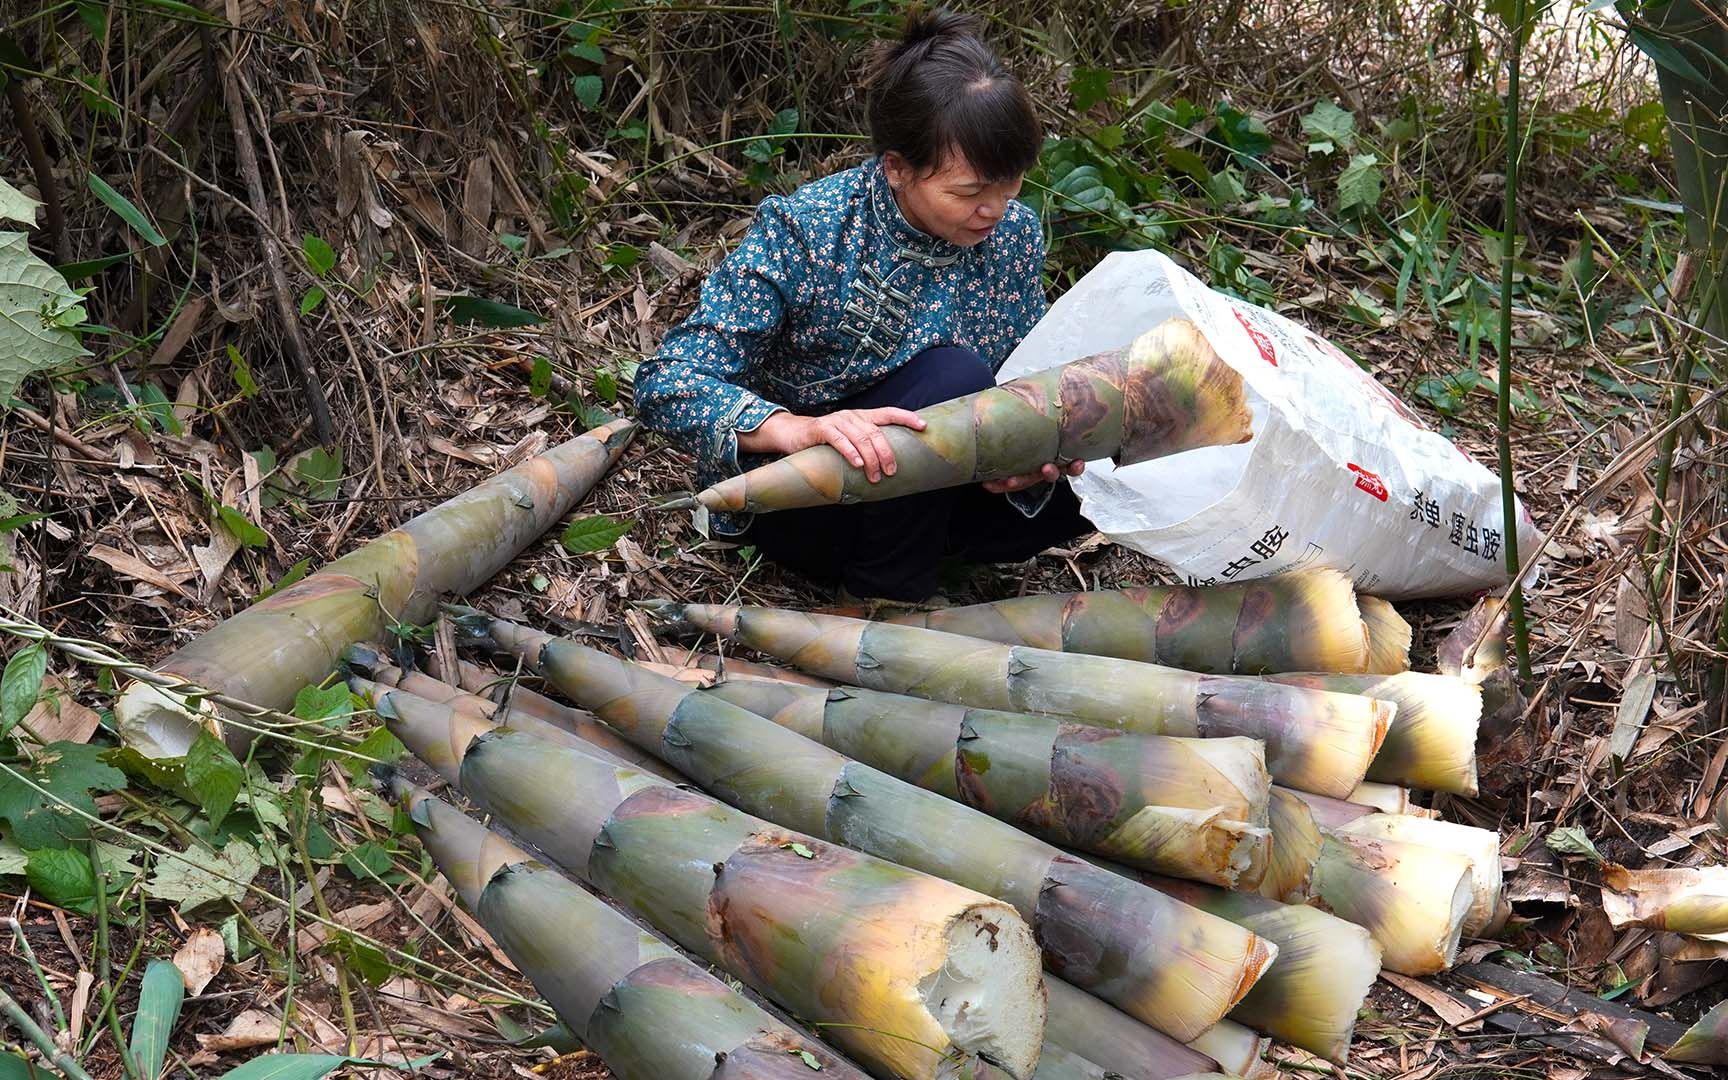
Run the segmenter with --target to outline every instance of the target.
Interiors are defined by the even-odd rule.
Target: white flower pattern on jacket
[[[776,411],[822,412],[887,376],[924,349],[945,345],[969,347],[996,369],[1048,308],[1040,280],[1046,251],[1039,222],[1030,207],[1011,201],[1001,222],[983,243],[964,249],[915,230],[900,213],[878,158],[763,201],[740,245],[705,279],[696,309],[664,337],[657,355],[638,369],[634,401],[643,421],[697,458],[697,487],[705,486],[766,460],[769,455],[739,454],[737,433],[752,431]],[[720,534],[737,533],[749,524],[745,515],[717,515],[712,526]]]

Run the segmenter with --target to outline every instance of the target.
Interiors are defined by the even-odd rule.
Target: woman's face
[[[935,170],[921,174],[901,155],[890,150],[883,158],[885,172],[904,216],[916,229],[960,247],[971,247],[985,241],[1004,215],[1009,201],[1016,197],[1022,187],[1022,178],[996,182],[984,181],[961,154],[948,154]]]

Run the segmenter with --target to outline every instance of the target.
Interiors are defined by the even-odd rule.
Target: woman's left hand
[[[1085,467],[1085,461],[1076,460],[1068,463],[1065,469],[1053,464],[1046,464],[1038,470],[1019,475],[986,481],[982,485],[986,491],[999,494],[1005,494],[1020,491],[1040,483],[1053,482],[1064,475],[1072,477],[1081,475]]]

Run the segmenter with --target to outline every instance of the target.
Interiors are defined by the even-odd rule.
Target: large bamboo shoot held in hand
[[[784,1024],[573,883],[538,862],[454,808],[397,779],[393,789],[431,857],[489,933],[578,1038],[594,1050],[621,1080],[804,1080],[813,1074],[804,1054],[821,1066],[818,1075],[843,1080],[863,1080],[864,1074],[820,1042]]]
[[[851,757],[1004,820],[1052,842],[1093,852],[1132,866],[1229,887],[1256,888],[1270,853],[1270,834],[1264,825],[1269,786],[1261,743],[1248,739],[1184,739],[1108,730],[1023,714],[974,709],[856,688],[824,689],[758,679],[726,679],[705,690]]]
[[[459,788],[536,847],[680,943],[752,985],[799,1016],[827,1026],[832,1039],[873,1072],[888,1078],[985,1078],[993,1067],[1018,1080],[1031,1080],[1046,1018],[1038,949],[1030,930],[1009,905],[937,878],[769,824],[692,790],[506,728],[480,732],[458,751]],[[461,740],[453,731],[438,732],[435,720],[453,716],[448,709],[394,690],[378,703],[391,731],[417,754],[441,755]]]
[[[1049,970],[1179,1040],[1191,1039],[1223,1016],[1260,976],[1277,951],[1258,936],[1063,852],[992,818],[854,761],[740,707],[594,649],[473,612],[457,620],[464,632],[513,654],[640,747],[656,754],[728,803],[782,824],[933,874],[1010,902],[1034,926]]]
[[[615,462],[635,431],[634,422],[615,421],[550,449],[441,504],[224,621],[177,650],[155,668],[159,672],[264,708],[287,710],[301,689],[330,675],[342,651],[352,643],[377,639],[391,622],[426,622],[442,595],[466,593],[488,580],[583,498]],[[122,740],[148,757],[172,757],[184,754],[202,728],[220,735],[240,757],[255,736],[243,719],[150,684],[135,682],[115,701],[114,716]]]
[[[921,410],[925,430],[893,425],[881,428],[897,463],[896,471],[875,483],[827,444],[802,450],[709,487],[691,498],[663,504],[668,508],[698,505],[712,511],[757,512],[884,499],[1027,473],[1047,464],[1111,458],[1123,466],[1200,447],[1237,444],[1250,439],[1252,418],[1242,377],[1220,358],[1194,324],[1177,317],[1146,333],[1127,347],[1095,355]]]
[[[1369,639],[1350,578],[1334,569],[1315,569],[1223,586],[1152,586],[1085,592],[1029,595],[996,602],[900,615],[888,621],[1014,645],[1140,661],[1212,674],[1254,674],[1315,671],[1363,673],[1369,670]]]
[[[1150,734],[1195,737],[1243,736],[1264,741],[1268,771],[1281,783],[1341,799],[1358,785],[1378,750],[1397,709],[1390,703],[1366,697],[1281,685],[1255,678],[1206,675],[1139,662],[1007,645],[916,627],[769,608],[690,604],[659,606],[661,617],[731,639],[822,676],[858,686],[981,708],[1055,716],[1091,725]]]

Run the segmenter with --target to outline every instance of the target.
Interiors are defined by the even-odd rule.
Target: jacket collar
[[[863,167],[867,178],[871,214],[874,222],[896,246],[898,256],[930,269],[951,265],[959,260],[965,249],[925,233],[909,223],[901,210],[888,181],[880,157],[872,157]]]

